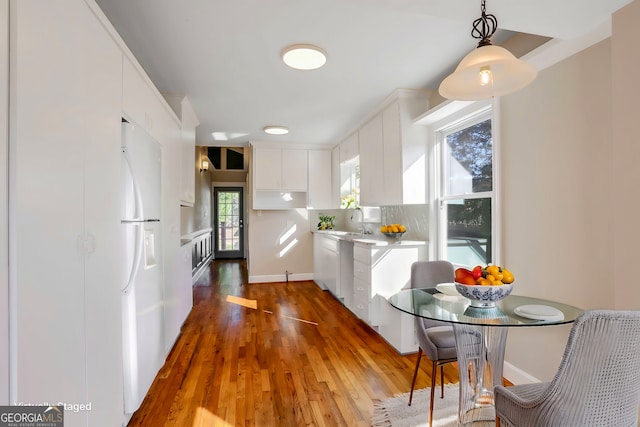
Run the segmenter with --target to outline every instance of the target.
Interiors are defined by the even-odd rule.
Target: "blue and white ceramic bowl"
[[[455,283],[456,289],[461,295],[471,300],[471,306],[476,307],[495,307],[495,302],[499,301],[507,297],[511,292],[513,288],[513,284],[506,284],[494,286],[484,285],[466,285],[458,283]]]

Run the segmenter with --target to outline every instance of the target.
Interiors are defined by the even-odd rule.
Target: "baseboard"
[[[503,365],[503,377],[515,385],[532,383],[541,382],[540,380],[517,367],[505,361]]]
[[[198,268],[193,274],[192,272],[192,285],[194,285],[200,277],[204,271],[208,268],[213,258],[211,254]]]
[[[249,276],[248,280],[250,284],[251,283],[262,283],[283,282],[287,281],[287,274],[280,274],[278,275],[263,275]],[[302,281],[313,280],[313,273],[289,273],[288,276],[288,282],[297,281]]]

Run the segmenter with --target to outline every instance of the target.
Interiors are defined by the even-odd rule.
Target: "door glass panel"
[[[217,239],[218,237],[217,248],[218,251],[236,251],[240,249],[241,230],[240,213],[240,192],[236,191],[218,191],[216,200],[218,209],[217,226]]]

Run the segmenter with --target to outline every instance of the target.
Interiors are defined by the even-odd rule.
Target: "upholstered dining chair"
[[[597,310],[584,312],[573,324],[559,369],[551,382],[519,385],[508,387],[496,386],[494,392],[497,426],[530,426],[571,427],[636,426],[638,419],[638,406],[640,402],[640,311]]]
[[[423,353],[432,361],[432,368],[429,422],[431,427],[433,417],[434,397],[438,367],[440,368],[441,386],[441,398],[444,397],[444,365],[456,361],[457,357],[455,345],[455,338],[452,326],[447,323],[423,318],[416,316],[415,321],[416,332],[419,345],[419,349],[409,397],[409,407],[412,402],[414,388]],[[432,287],[439,283],[450,283],[454,281],[454,267],[449,261],[419,261],[412,264],[411,268],[410,283],[411,288],[419,288]]]

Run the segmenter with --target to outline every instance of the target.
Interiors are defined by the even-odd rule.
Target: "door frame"
[[[217,223],[217,209],[216,190],[223,190],[241,189],[242,194],[241,205],[241,212],[243,220],[242,251],[240,258],[245,259],[247,258],[247,214],[246,201],[247,197],[246,192],[246,183],[224,182],[211,182],[211,226],[213,230],[212,234],[213,240],[212,245],[212,249],[214,253],[214,258],[218,259],[217,244],[218,232]]]

